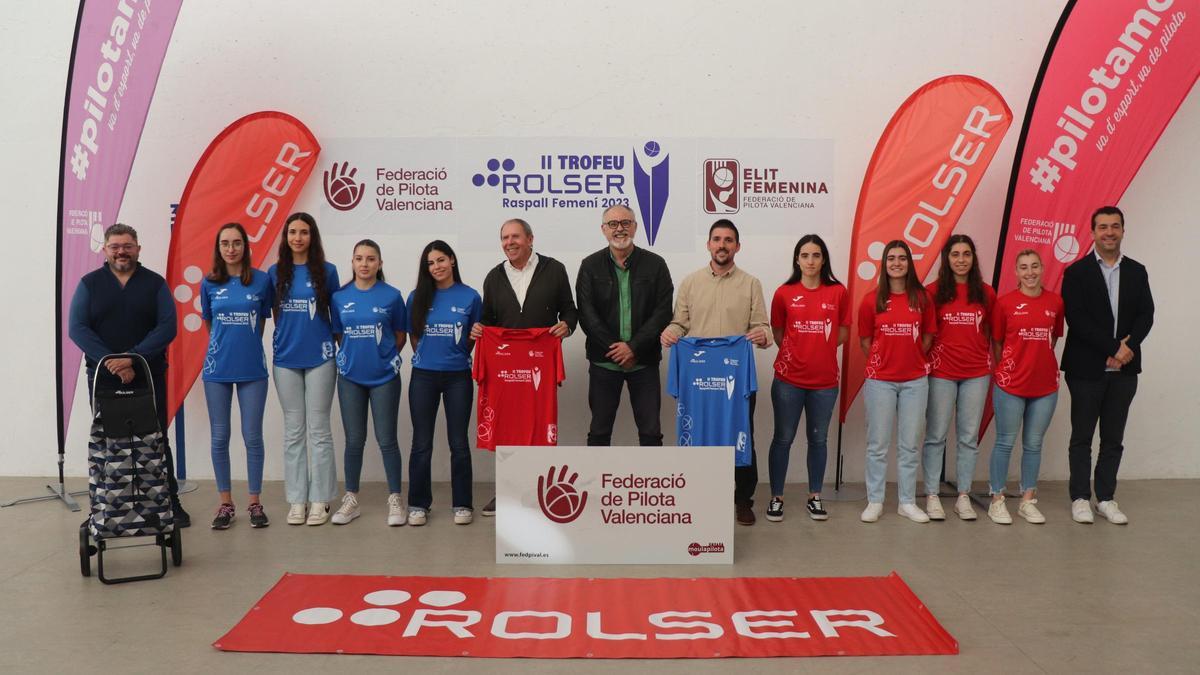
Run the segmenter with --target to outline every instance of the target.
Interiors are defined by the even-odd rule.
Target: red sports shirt
[[[512,329],[485,327],[475,349],[473,376],[479,385],[477,417],[477,448],[492,450],[501,445],[552,446],[557,444],[557,385],[566,379],[560,339],[550,334],[548,328]]]
[[[775,292],[771,305],[771,327],[784,329],[783,339],[774,363],[775,374],[778,379],[794,386],[806,389],[825,389],[837,387],[839,379],[837,356],[839,328],[850,326],[851,314],[847,290],[842,284],[822,285],[815,289],[809,289],[798,283],[780,286]]]
[[[920,294],[924,296],[924,308],[921,310],[910,308],[907,293],[891,293],[883,313],[875,313],[875,292],[871,291],[863,299],[859,309],[859,337],[871,337],[872,341],[865,368],[865,378],[884,381],[903,382],[926,376],[929,372],[929,365],[923,351],[922,335],[936,332],[936,319],[931,298],[920,288]]]
[[[967,284],[959,282],[955,299],[949,303],[936,307],[937,331],[929,355],[932,376],[950,380],[960,380],[985,376],[992,371],[990,341],[990,317],[996,298],[994,290],[987,284],[983,285],[984,305],[974,304],[968,302]],[[937,282],[926,287],[930,297],[936,297]]]
[[[1043,397],[1057,391],[1060,377],[1056,356],[1053,349],[1053,339],[1063,336],[1064,326],[1063,300],[1058,294],[1044,289],[1038,297],[1030,297],[1016,289],[997,299],[992,320],[994,338],[1003,340],[1002,352],[994,374],[994,382],[1007,393],[1027,398]]]

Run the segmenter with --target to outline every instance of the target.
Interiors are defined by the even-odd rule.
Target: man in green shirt
[[[609,245],[582,260],[576,284],[579,324],[587,336],[586,351],[589,362],[589,403],[592,419],[587,439],[587,445],[610,446],[613,426],[623,387],[627,385],[640,444],[644,446],[662,446],[662,436],[660,419],[661,391],[659,372],[661,357],[660,334],[671,320],[673,285],[668,268],[663,258],[634,244],[638,223],[632,210],[622,205],[608,207],[602,215],[600,228]]]

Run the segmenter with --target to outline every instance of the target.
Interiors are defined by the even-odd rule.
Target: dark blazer
[[[1128,257],[1121,259],[1115,339],[1113,318],[1106,284],[1094,251],[1065,269],[1062,285],[1065,317],[1068,328],[1061,366],[1067,376],[1088,379],[1098,379],[1104,376],[1107,357],[1117,354],[1121,337],[1130,336],[1127,345],[1134,353],[1133,360],[1121,369],[1122,374],[1136,375],[1141,372],[1141,344],[1147,337],[1153,324],[1154,306],[1145,266]]]
[[[660,335],[672,319],[673,285],[667,265],[662,257],[636,246],[626,261],[629,272],[632,335],[628,343],[639,365],[654,365],[661,361]],[[606,356],[610,345],[620,340],[620,309],[618,281],[610,253],[607,247],[583,259],[576,284],[581,327],[587,335],[586,353],[590,362],[612,362]]]
[[[579,320],[565,267],[559,261],[542,254],[538,254],[538,262],[527,290],[524,306],[519,305],[515,292],[508,280],[503,262],[489,271],[483,283],[481,323],[486,326],[494,326],[508,328],[524,328],[551,327],[561,320],[567,323],[570,331],[574,331]]]

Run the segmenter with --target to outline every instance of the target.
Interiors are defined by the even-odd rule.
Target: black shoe
[[[190,515],[185,511],[179,502],[172,503],[172,511],[174,526],[181,529],[190,527],[191,523]]]
[[[768,521],[775,522],[781,522],[783,519],[783,500],[779,497],[772,497],[766,511],[766,517]]]
[[[496,512],[496,500],[494,496],[481,511],[482,516],[490,517],[494,516]]]
[[[735,507],[735,517],[736,521],[739,525],[750,526],[754,525],[757,520],[750,504],[737,504]]]
[[[269,520],[266,515],[263,507],[261,503],[253,503],[249,505],[248,510],[250,517],[250,524],[252,528],[263,528],[269,526]]]
[[[234,505],[231,503],[224,503],[219,506],[217,513],[212,522],[211,529],[218,530],[224,530],[229,528],[231,524],[236,518]]]
[[[806,507],[811,519],[818,521],[824,521],[828,519],[828,513],[824,510],[820,497],[812,497],[807,500]]]

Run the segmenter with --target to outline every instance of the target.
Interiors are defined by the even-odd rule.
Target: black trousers
[[[167,395],[166,368],[157,369],[151,366],[157,416],[163,436],[163,450],[167,473],[169,493],[174,504],[178,505],[178,486],[173,459],[173,455],[168,438]],[[94,379],[94,369],[87,368],[87,379],[90,404]],[[101,372],[101,379],[111,378],[113,385],[120,381],[105,370]]]
[[[1069,490],[1071,499],[1089,499],[1092,495],[1092,443],[1098,423],[1100,434],[1099,450],[1095,466],[1094,479],[1095,496],[1098,501],[1113,500],[1117,483],[1117,475],[1123,451],[1123,438],[1130,406],[1137,390],[1138,376],[1109,372],[1099,379],[1085,379],[1068,376],[1066,380],[1071,396],[1071,430],[1069,446],[1069,463],[1070,471]]]
[[[734,498],[735,504],[753,505],[753,497],[758,481],[758,471],[754,440],[754,416],[757,392],[752,392],[749,397],[750,445],[751,464],[747,466],[735,466],[734,476],[735,480],[735,489]]]
[[[592,418],[587,438],[587,446],[609,446],[623,387],[628,386],[631,406],[641,446],[663,446],[660,415],[661,401],[660,375],[657,363],[636,371],[622,372],[614,371],[592,364],[589,368],[589,386],[588,397]]]

